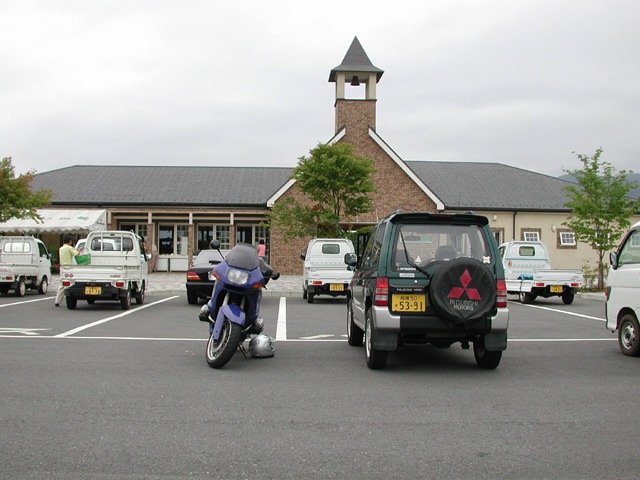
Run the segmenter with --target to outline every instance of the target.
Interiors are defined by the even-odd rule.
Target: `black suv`
[[[362,243],[365,247],[361,255],[345,254],[345,263],[356,270],[348,290],[347,319],[348,343],[354,346],[361,346],[364,338],[367,365],[373,369],[385,368],[388,353],[405,344],[414,343],[420,344],[429,343],[443,349],[458,341],[466,349],[472,341],[477,366],[489,369],[497,368],[507,344],[508,313],[506,284],[497,244],[486,217],[470,214],[404,213],[397,212],[382,220]]]

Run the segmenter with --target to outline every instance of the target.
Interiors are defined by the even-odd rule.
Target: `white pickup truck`
[[[148,276],[147,259],[141,237],[132,232],[120,231],[100,231],[90,233],[86,240],[85,246],[80,256],[76,257],[77,264],[71,265],[62,265],[60,269],[60,280],[65,288],[65,298],[68,309],[75,309],[79,300],[86,300],[90,305],[99,300],[112,300],[119,301],[123,309],[130,309],[132,296],[138,305],[143,303]]]
[[[7,294],[10,290],[14,290],[16,297],[23,297],[27,289],[36,290],[42,294],[46,294],[51,278],[51,263],[50,256],[43,242],[36,238],[28,236],[1,236],[0,241],[0,293]]]
[[[517,294],[522,303],[530,303],[539,296],[546,298],[557,296],[561,297],[564,304],[572,304],[576,291],[583,286],[583,276],[581,270],[552,270],[546,245],[542,242],[522,241],[514,241],[501,244],[499,248],[505,273],[506,286],[509,294]]]
[[[304,261],[303,274],[303,297],[309,303],[313,303],[315,296],[320,294],[334,296],[346,296],[348,291],[348,285],[353,275],[353,271],[349,270],[344,262],[344,255],[355,251],[351,241],[343,238],[316,238],[309,241],[306,253],[301,253],[300,258]]]

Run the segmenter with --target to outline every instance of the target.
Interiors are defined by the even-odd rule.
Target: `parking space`
[[[92,305],[81,301],[75,310],[69,310],[63,305],[57,308],[53,305],[54,293],[45,295],[29,294],[20,298],[8,295],[0,295],[0,337],[109,338],[158,339],[166,340],[175,339],[206,340],[208,327],[196,318],[201,305],[188,305],[185,293],[166,291],[147,296],[143,305],[133,304],[130,310],[122,310],[117,302],[105,302]],[[578,299],[573,305],[565,305],[557,299],[544,299],[525,306],[516,301],[509,301],[511,316],[509,335],[509,342],[545,340],[551,341],[566,340],[615,340],[615,336],[606,330],[604,324],[604,302]],[[265,333],[281,341],[344,341],[346,330],[346,302],[344,298],[319,297],[310,305],[301,296],[283,296],[271,295],[263,297],[261,310],[265,323]]]

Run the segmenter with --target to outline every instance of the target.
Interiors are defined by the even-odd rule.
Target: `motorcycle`
[[[211,271],[215,279],[212,296],[209,302],[203,306],[199,315],[200,320],[209,323],[209,337],[206,349],[206,360],[211,368],[221,368],[230,360],[239,348],[246,358],[247,349],[243,346],[246,339],[250,340],[248,350],[252,357],[266,357],[273,356],[272,338],[262,334],[264,323],[260,313],[260,303],[262,296],[262,289],[271,280],[277,280],[280,274],[272,269],[259,255],[255,246],[244,243],[238,243],[224,256],[220,250],[220,241],[212,240],[211,247],[219,252],[224,260]]]

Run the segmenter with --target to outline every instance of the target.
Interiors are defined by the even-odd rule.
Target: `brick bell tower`
[[[336,95],[335,100],[335,132],[337,133],[344,127],[349,127],[349,136],[367,135],[369,126],[375,130],[376,126],[376,85],[384,72],[372,64],[356,36],[353,41],[340,65],[332,69],[328,80],[336,84],[335,91]],[[349,87],[359,87],[365,84],[364,99],[346,99],[346,92]]]

